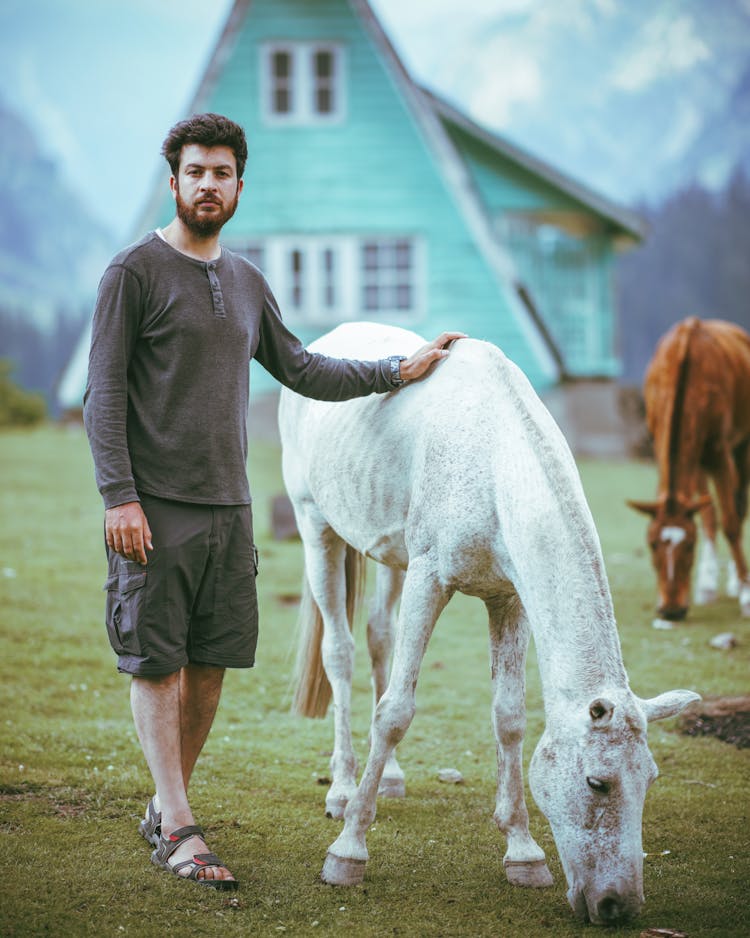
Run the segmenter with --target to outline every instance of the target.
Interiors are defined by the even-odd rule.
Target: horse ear
[[[630,507],[639,512],[655,517],[659,506],[657,502],[649,502],[633,500],[627,500],[626,504]]]
[[[639,701],[648,722],[675,716],[693,702],[701,700],[701,695],[688,690],[676,690],[666,692],[654,698]]]
[[[611,721],[614,709],[614,703],[607,698],[601,697],[593,700],[589,705],[589,714],[596,729],[607,727]]]
[[[713,503],[710,495],[706,494],[695,500],[692,504],[688,506],[687,511],[688,515],[691,517],[697,512],[704,508],[708,507]]]

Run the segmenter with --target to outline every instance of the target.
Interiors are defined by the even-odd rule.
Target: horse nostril
[[[633,917],[635,911],[631,904],[624,900],[616,893],[608,893],[598,902],[596,908],[598,921],[604,924],[615,924],[624,922]]]

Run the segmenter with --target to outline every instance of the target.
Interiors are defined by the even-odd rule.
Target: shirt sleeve
[[[306,397],[328,401],[342,401],[375,393],[382,393],[393,390],[397,387],[392,381],[389,359],[366,361],[335,358],[308,351],[299,340],[284,324],[274,296],[264,279],[264,297],[260,328],[259,343],[254,357],[280,383]]]
[[[84,397],[84,422],[93,457],[97,485],[107,508],[139,500],[134,481],[127,439],[128,389],[128,368],[138,334],[142,305],[142,288],[138,278],[128,267],[113,264],[105,272],[100,283],[93,318],[87,385]]]

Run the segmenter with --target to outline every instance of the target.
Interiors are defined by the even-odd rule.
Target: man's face
[[[207,147],[197,144],[189,144],[182,147],[178,176],[170,178],[170,186],[176,202],[177,215],[184,225],[197,237],[214,237],[233,215],[236,209],[243,184],[237,177],[235,156],[231,148],[223,146]]]

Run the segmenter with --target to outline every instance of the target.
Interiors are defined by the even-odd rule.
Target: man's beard
[[[176,194],[176,206],[177,216],[193,235],[199,238],[209,238],[215,236],[223,226],[234,214],[238,205],[239,191],[237,191],[233,200],[228,206],[222,207],[218,201],[214,204],[219,205],[219,213],[204,217],[199,216],[199,206],[190,205],[182,199],[177,187]]]

